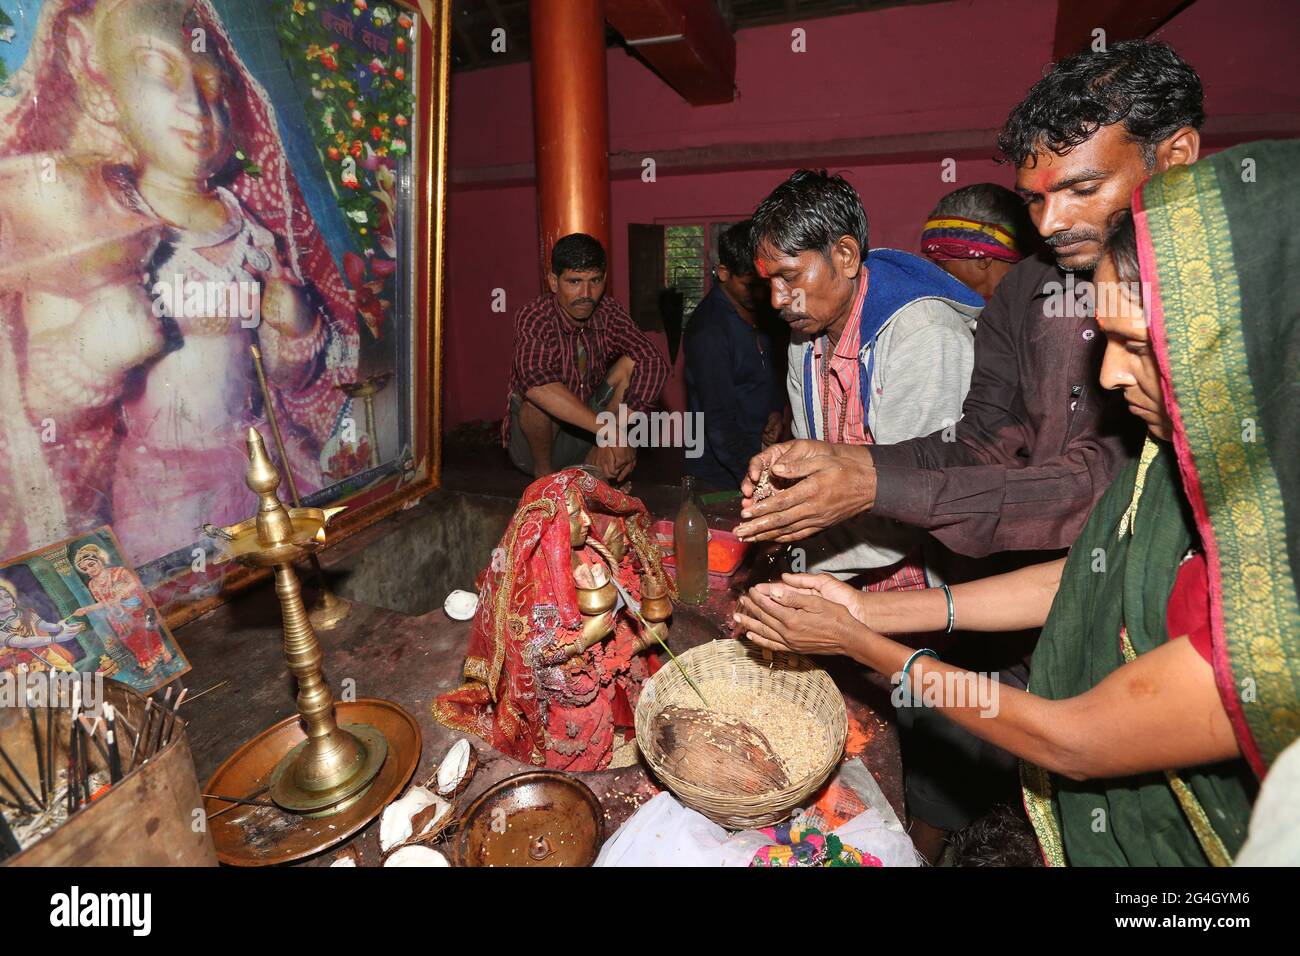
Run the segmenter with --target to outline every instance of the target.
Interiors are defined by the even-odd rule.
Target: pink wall
[[[739,31],[737,39],[737,98],[729,105],[692,108],[638,60],[618,48],[609,52],[610,150],[639,157],[689,147],[808,142],[910,133],[996,129],[1050,60],[1056,5],[1046,0],[960,0]],[[530,67],[526,63],[457,74],[452,81],[451,154],[444,416],[448,428],[471,419],[499,417],[503,413],[516,309],[539,292],[540,278],[534,269],[537,220],[535,191],[520,169],[533,161]],[[1160,31],[1202,73],[1210,113],[1300,113],[1300,96],[1293,87],[1292,55],[1300,36],[1292,0],[1199,0]],[[674,174],[669,164],[658,163],[656,183],[617,177],[611,186],[612,294],[627,303],[627,223],[743,218],[790,168]],[[956,183],[942,181],[938,154],[932,162],[838,167],[860,191],[869,214],[872,245],[916,248],[921,219],[936,199],[954,186],[983,180],[1010,184],[1012,171],[989,160],[959,159]],[[807,53],[791,52],[791,28],[806,29]],[[507,312],[491,312],[494,288],[506,290]]]

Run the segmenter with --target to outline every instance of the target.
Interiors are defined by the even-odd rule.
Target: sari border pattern
[[[1280,636],[1300,630],[1300,612],[1292,591],[1276,583],[1292,580],[1280,486],[1263,440],[1245,441],[1247,422],[1260,422],[1259,407],[1250,381],[1242,322],[1241,292],[1233,262],[1232,237],[1215,166],[1208,162],[1169,171],[1143,188],[1134,207],[1145,274],[1155,277],[1157,291],[1146,308],[1155,348],[1166,383],[1180,467],[1209,565],[1215,673],[1245,757],[1261,779],[1272,761],[1300,731],[1294,682]],[[1167,326],[1165,313],[1181,317]]]
[[[1050,773],[1037,765],[1022,759],[1019,764],[1024,808],[1038,839],[1042,856],[1046,867],[1064,867],[1068,865],[1064,851],[1060,829],[1052,803]]]

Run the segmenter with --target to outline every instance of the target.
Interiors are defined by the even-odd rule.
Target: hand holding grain
[[[786,446],[774,446],[752,460],[750,472],[742,486],[742,518],[747,519],[735,528],[736,535],[743,540],[786,543],[801,540],[870,508],[875,499],[875,470],[866,447],[829,445],[801,440],[790,444],[788,452],[771,462],[762,461],[767,453]],[[766,471],[772,490],[759,497],[758,489]]]

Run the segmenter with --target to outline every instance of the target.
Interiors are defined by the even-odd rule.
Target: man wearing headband
[[[1024,202],[1012,191],[992,183],[979,183],[954,190],[942,197],[926,219],[921,238],[922,254],[986,299],[990,299],[998,285],[1016,263],[1025,257],[1035,232],[1026,212]]]

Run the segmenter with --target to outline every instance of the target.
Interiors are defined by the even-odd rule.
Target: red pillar
[[[584,232],[599,239],[609,254],[609,200],[608,125],[604,0],[530,0],[533,84],[542,274],[549,272],[549,253],[556,239],[574,232]]]

